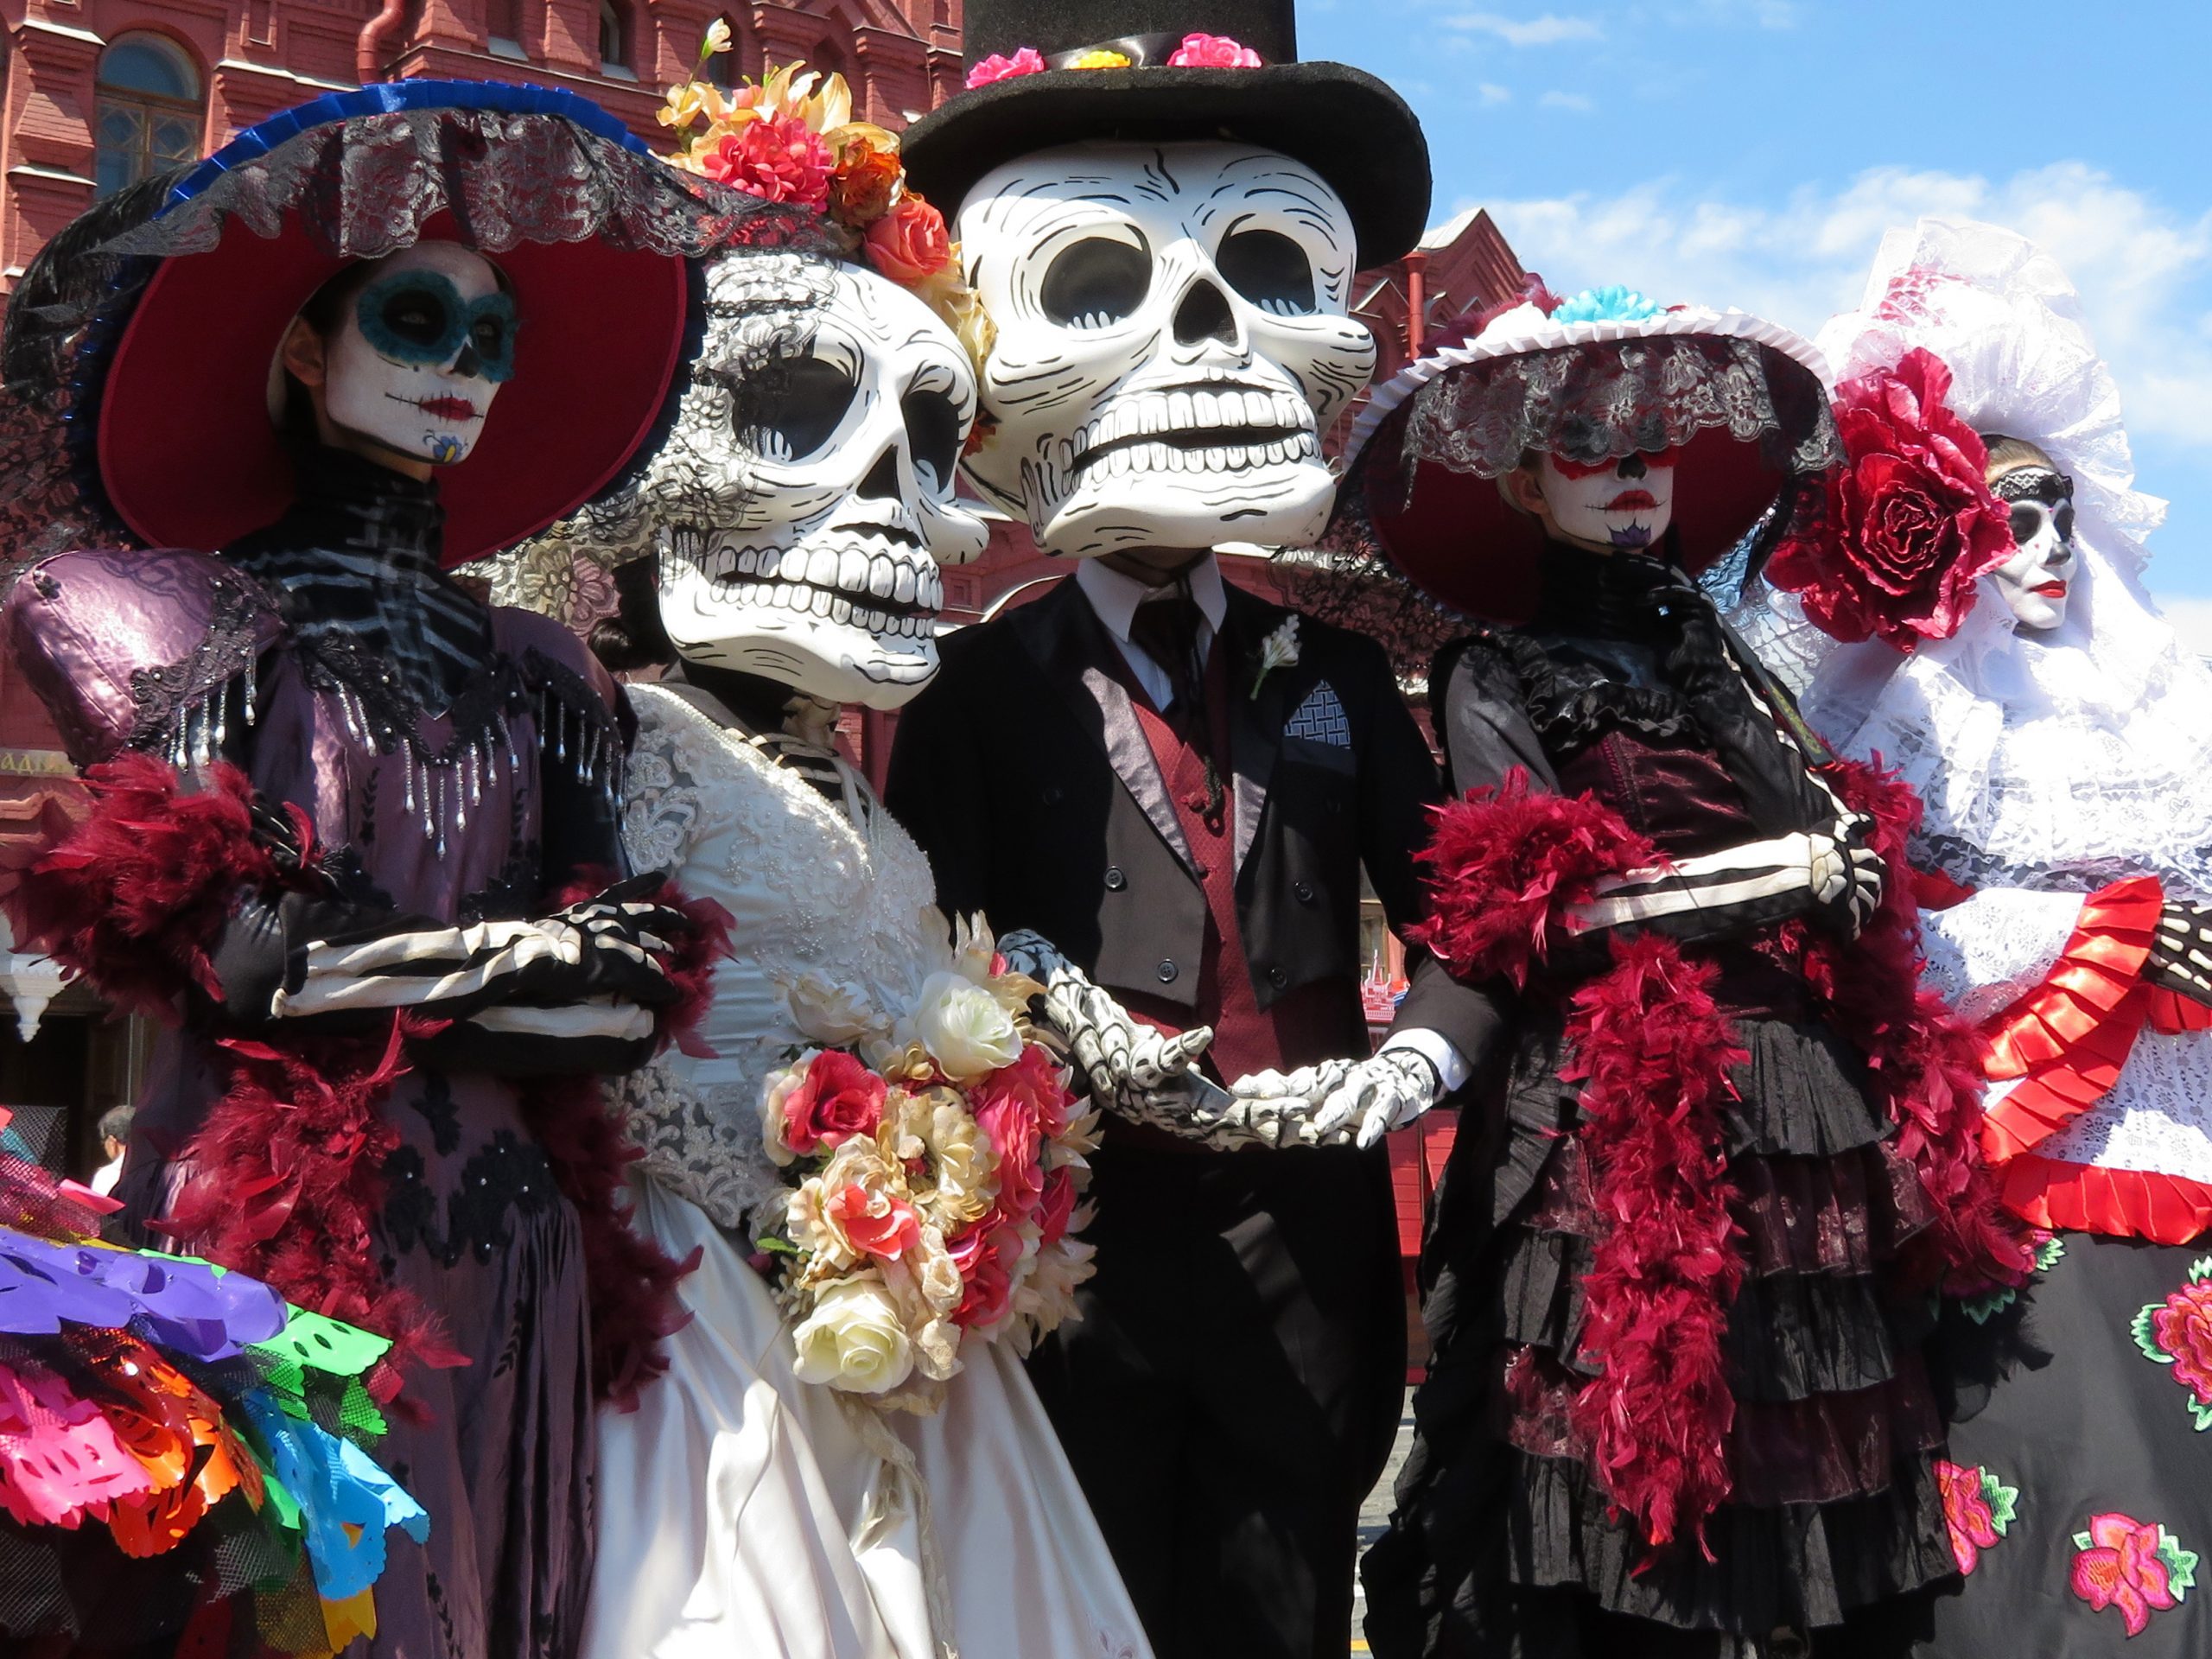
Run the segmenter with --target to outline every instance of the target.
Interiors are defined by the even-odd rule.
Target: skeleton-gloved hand
[[[269,1012],[276,1018],[303,1018],[354,1011],[406,1007],[440,1018],[458,1018],[495,1005],[553,1007],[610,1001],[650,1007],[673,1003],[681,994],[668,976],[665,959],[692,925],[679,912],[654,900],[665,876],[654,873],[632,878],[546,917],[455,926],[417,925],[386,912],[347,912],[340,926],[324,931],[315,926],[327,912],[311,910],[296,923],[279,912],[278,930],[289,939],[306,936],[283,986],[269,999]]]
[[[1815,910],[1847,938],[1856,938],[1882,906],[1887,874],[1882,860],[1865,842],[1874,826],[1871,818],[1855,812],[1838,819],[1830,833],[1815,832],[1808,836],[1810,875]]]
[[[2165,902],[2141,977],[2147,982],[2180,995],[2205,1006],[2212,1006],[2212,906],[2192,900],[2170,899]]]
[[[1049,943],[1026,929],[1001,937],[997,949],[1010,968],[1043,984],[1045,1019],[1064,1039],[1090,1084],[1094,1102],[1116,1114],[1182,1133],[1186,1116],[1199,1097],[1185,1080],[1193,1078],[1217,1095],[1221,1092],[1191,1070],[1212,1040],[1211,1028],[1201,1027],[1171,1034],[1139,1022]]]
[[[1436,1067],[1411,1047],[1386,1047],[1373,1057],[1361,1060],[1333,1059],[1286,1074],[1270,1070],[1242,1077],[1230,1086],[1233,1104],[1222,1112],[1209,1137],[1217,1143],[1318,1147],[1352,1143],[1363,1149],[1376,1144],[1385,1135],[1412,1123],[1433,1105],[1444,1091]]]

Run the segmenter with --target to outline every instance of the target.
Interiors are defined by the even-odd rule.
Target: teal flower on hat
[[[1583,321],[1638,321],[1659,315],[1666,308],[1640,293],[1619,284],[1585,290],[1563,302],[1551,315],[1551,321],[1559,324]]]

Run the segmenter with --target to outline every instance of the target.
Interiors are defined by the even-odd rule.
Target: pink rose
[[[1065,1236],[1077,1195],[1071,1172],[1065,1166],[1052,1171],[1046,1178],[1036,1218],[1040,1230],[1040,1248],[1049,1248]]]
[[[963,1299],[950,1318],[961,1327],[988,1327],[1004,1316],[1010,1296],[1013,1268],[1020,1261],[1022,1246],[1017,1229],[1001,1221],[981,1224],[949,1247],[949,1252],[963,1279]]]
[[[797,117],[783,115],[750,120],[734,132],[726,134],[697,157],[702,170],[709,177],[770,201],[798,203],[819,213],[826,207],[833,171],[832,158],[822,138]]]
[[[857,1184],[849,1184],[830,1197],[825,1208],[855,1249],[883,1260],[895,1261],[919,1243],[920,1224],[917,1213],[907,1202],[887,1193],[873,1193]]]
[[[1921,639],[1945,639],[1956,632],[1974,603],[1976,581],[2012,556],[2009,510],[1994,498],[1986,483],[1986,451],[1979,436],[1944,404],[1951,377],[1946,365],[1924,348],[1915,348],[1891,369],[1839,386],[1834,412],[1847,461],[1828,477],[1826,522],[1817,537],[1785,541],[1768,563],[1769,580],[1799,594],[1808,615],[1831,636],[1850,642],[1877,635],[1897,650],[1910,652]]]
[[[1002,79],[1044,73],[1047,67],[1039,54],[1032,47],[1021,47],[1011,58],[995,54],[973,66],[968,73],[964,85],[968,90],[974,90]]]
[[[832,1050],[817,1054],[809,1064],[804,1077],[783,1102],[783,1140],[793,1153],[804,1156],[821,1149],[832,1149],[857,1135],[873,1135],[880,1123],[887,1090],[886,1081],[849,1054]]]
[[[2172,1360],[2174,1380],[2190,1389],[2199,1404],[2212,1405],[2212,1280],[2190,1282],[2150,1309],[2150,1328],[2159,1348]]]
[[[2168,1567],[2161,1554],[2161,1529],[2156,1524],[2145,1525],[2123,1514],[2110,1512],[2093,1516],[2072,1567],[2070,1580],[2074,1592],[2098,1610],[2117,1605],[2122,1612],[2126,1637],[2133,1637],[2147,1627],[2151,1611],[2171,1609],[2178,1604],[2171,1590]]]
[[[998,1158],[1000,1181],[999,1211],[1017,1220],[1033,1216],[1041,1195],[1043,1180],[1040,1156],[1041,1135],[1037,1106],[1032,1095],[1016,1084],[992,1088],[1017,1068],[1010,1067],[986,1080],[985,1084],[970,1092],[971,1108]]]
[[[1244,47],[1230,37],[1198,33],[1185,35],[1179,48],[1168,59],[1169,67],[1217,68],[1259,68],[1263,62],[1255,50]]]
[[[876,219],[865,232],[864,246],[871,264],[888,279],[910,287],[943,270],[950,261],[950,238],[942,214],[918,194],[909,193],[889,212]]]

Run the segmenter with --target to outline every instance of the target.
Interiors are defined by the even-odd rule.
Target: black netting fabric
[[[493,255],[521,245],[603,239],[620,247],[691,257],[735,246],[812,250],[828,247],[820,218],[802,207],[769,202],[687,173],[556,113],[427,105],[322,121],[222,170],[200,163],[147,181],[101,201],[41,249],[10,299],[0,359],[0,556],[22,562],[72,545],[130,539],[100,499],[89,454],[107,355],[162,259],[212,251],[227,232],[275,237],[290,217],[326,251],[341,257],[375,258],[413,244],[435,216],[449,213],[460,238]]]
[[[1708,336],[1662,336],[1639,340],[1585,344],[1502,357],[1438,377],[1414,393],[1404,427],[1402,456],[1489,478],[1511,471],[1533,450],[1586,465],[1683,446],[1703,431],[1721,428],[1739,442],[1758,442],[1769,464],[1797,474],[1818,473],[1843,461],[1842,448],[1822,390],[1813,372],[1779,353],[1749,340]]]

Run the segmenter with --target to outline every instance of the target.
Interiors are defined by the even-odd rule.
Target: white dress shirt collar
[[[1080,562],[1073,577],[1096,613],[1119,644],[1129,644],[1131,625],[1137,606],[1173,585],[1173,577],[1154,584],[1108,568],[1102,559],[1090,557]],[[1210,552],[1186,572],[1192,597],[1211,631],[1218,632],[1226,614],[1226,593],[1217,556]]]

